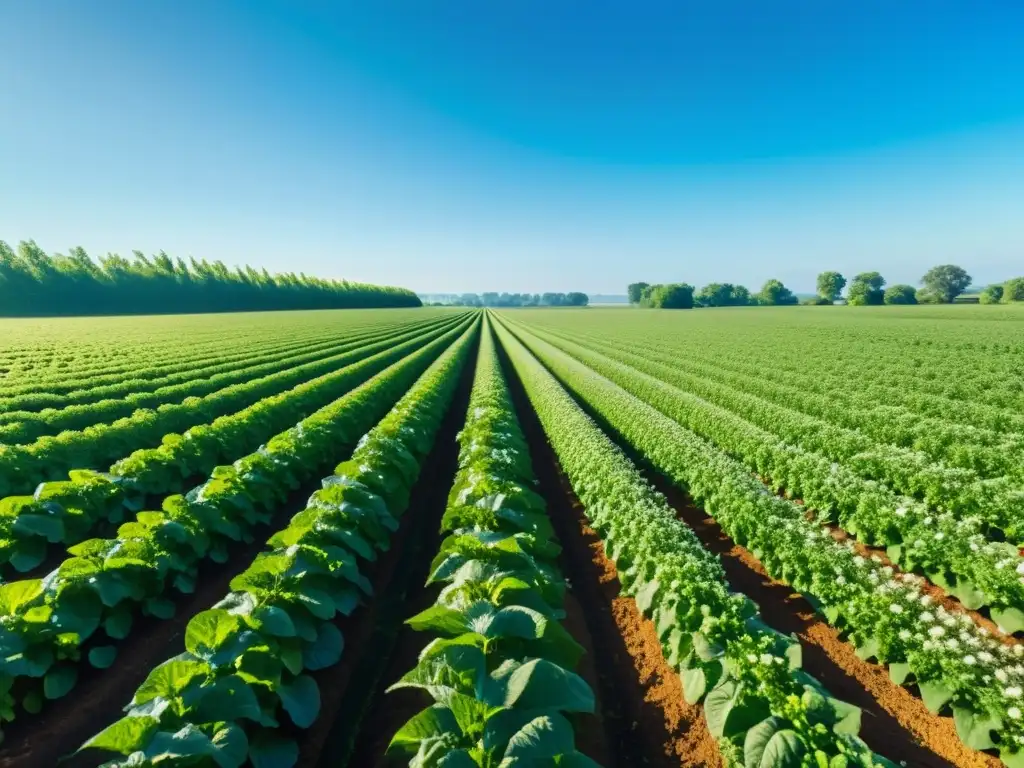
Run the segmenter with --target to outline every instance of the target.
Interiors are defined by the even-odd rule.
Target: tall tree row
[[[151,258],[136,250],[130,259],[112,253],[95,261],[81,248],[74,248],[67,254],[47,254],[33,241],[22,241],[16,250],[0,240],[0,315],[11,316],[177,313],[421,306],[414,292],[400,288],[324,279],[296,273],[274,274],[248,266],[231,269],[220,261],[172,258],[162,251]]]

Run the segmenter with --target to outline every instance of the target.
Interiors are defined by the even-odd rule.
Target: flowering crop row
[[[252,541],[254,528],[271,521],[281,502],[386,413],[416,379],[458,336],[473,335],[478,324],[474,320],[469,330],[464,323],[392,365],[362,385],[272,438],[267,445],[227,466],[216,467],[208,481],[186,494],[167,497],[161,511],[140,511],[134,520],[121,525],[114,539],[89,539],[69,549],[71,556],[45,577],[0,585],[0,692],[3,696],[0,719],[13,719],[17,703],[30,712],[38,711],[45,698],[59,698],[69,691],[77,679],[77,664],[84,654],[93,666],[108,667],[114,660],[117,648],[109,642],[126,638],[138,613],[169,619],[176,607],[168,596],[173,590],[189,594],[195,587],[199,564],[205,560],[225,562],[231,541]]]
[[[372,342],[326,362],[326,372],[308,381],[300,376],[298,386],[279,392],[290,379],[274,384],[275,392],[236,412],[196,426],[179,435],[165,435],[159,447],[138,450],[111,466],[109,475],[82,469],[70,471],[68,480],[41,482],[31,496],[11,496],[0,500],[0,563],[20,573],[34,568],[45,559],[49,543],[74,544],[95,530],[100,522],[117,523],[146,500],[181,491],[189,480],[208,475],[219,462],[234,458],[258,447],[260,443],[335,399],[409,353],[441,336],[453,326],[447,324],[401,341],[403,336]],[[98,428],[90,428],[79,435],[91,435]],[[134,436],[124,442],[135,443]]]
[[[605,355],[564,340],[555,340],[556,346],[695,433],[715,443],[721,449],[804,502],[806,506],[838,521],[844,529],[869,545],[887,547],[891,559],[906,570],[920,572],[958,598],[967,608],[991,607],[993,618],[1008,632],[1024,631],[1024,562],[1015,546],[987,538],[992,531],[984,518],[931,512],[926,505],[895,493],[880,483],[863,479],[846,466],[787,443],[729,411]]]
[[[672,371],[679,377],[673,382],[687,389],[712,384],[724,388],[754,395],[776,405],[796,410],[839,427],[863,433],[864,437],[858,441],[865,451],[875,450],[879,443],[923,453],[933,462],[939,462],[977,474],[964,474],[963,481],[969,482],[978,478],[997,478],[1009,474],[1020,484],[1024,467],[1024,435],[1006,431],[1007,417],[1001,418],[998,430],[950,422],[946,417],[933,417],[889,405],[879,405],[877,399],[867,406],[851,403],[843,379],[826,379],[827,393],[813,392],[801,384],[784,384],[773,381],[748,365],[729,371],[720,359],[707,361],[688,356],[681,359],[668,354],[663,346],[654,346],[652,342],[629,342],[619,339],[561,332],[559,336],[605,352],[629,353],[631,358],[656,363],[672,362]]]
[[[688,702],[702,702],[708,726],[730,764],[765,766],[813,765],[833,768],[890,764],[872,753],[858,737],[860,710],[832,698],[817,681],[800,669],[800,646],[794,639],[778,634],[761,621],[756,606],[748,598],[728,592],[722,567],[620,451],[585,414],[562,387],[509,331],[499,325],[499,337],[507,350],[560,461],[595,530],[600,534],[608,557],[615,562],[624,591],[635,599],[639,609],[653,620],[667,661],[681,673]],[[578,363],[572,378],[590,380],[594,375]],[[643,434],[650,424],[639,418],[634,425]]]
[[[350,614],[372,587],[358,569],[386,548],[408,505],[410,492],[430,451],[476,337],[475,330],[462,335],[424,373],[379,424],[363,437],[350,460],[339,465],[291,522],[268,540],[268,549],[231,582],[231,593],[212,608],[191,618],[185,634],[185,652],[154,668],[126,708],[126,715],[85,743],[81,749],[110,751],[124,757],[106,765],[113,767],[146,764],[211,764],[223,768],[238,768],[244,764],[288,768],[298,762],[298,743],[279,728],[286,721],[300,729],[308,728],[320,715],[320,688],[308,673],[334,666],[342,656],[344,641],[334,617]],[[333,452],[344,452],[346,439]]]
[[[976,625],[967,614],[949,612],[922,593],[920,576],[898,575],[878,561],[858,556],[851,541],[843,545],[807,517],[803,508],[770,492],[741,462],[552,345],[528,333],[516,331],[529,348],[564,383],[607,421],[629,444],[706,509],[736,543],[749,549],[761,562],[769,574],[805,595],[832,624],[844,631],[863,658],[875,658],[887,665],[894,682],[915,681],[931,711],[952,711],[958,733],[967,746],[978,749],[997,748],[1006,765],[1024,766],[1024,646],[1004,644]]]
[[[434,605],[407,620],[413,628],[436,636],[423,650],[416,666],[391,688],[417,688],[430,696],[434,702],[410,719],[394,736],[388,752],[402,755],[419,768],[439,766],[494,767],[557,765],[569,768],[597,768],[593,761],[575,749],[574,730],[565,713],[594,711],[594,695],[585,681],[571,671],[583,650],[561,625],[565,582],[557,568],[558,547],[542,500],[535,492],[530,458],[499,365],[489,327],[484,329],[465,428],[460,434],[459,467],[441,526],[448,534],[432,564],[429,582],[445,584]]]

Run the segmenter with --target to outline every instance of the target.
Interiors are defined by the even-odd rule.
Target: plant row
[[[348,354],[350,364],[276,395],[269,396],[236,413],[216,419],[211,424],[197,426],[180,435],[165,435],[159,447],[139,450],[111,466],[109,474],[73,469],[66,481],[41,482],[33,495],[7,497],[0,501],[0,564],[22,573],[33,569],[46,558],[49,543],[73,544],[95,530],[98,525],[120,522],[127,513],[138,510],[146,500],[181,491],[190,480],[208,475],[218,463],[255,449],[261,442],[328,403],[416,349],[445,332],[443,328],[392,346],[382,341]]]
[[[323,328],[307,328],[302,331],[268,345],[266,329],[231,339],[231,346],[226,348],[222,333],[204,341],[191,334],[171,340],[156,338],[145,339],[137,347],[113,346],[115,357],[105,356],[102,345],[75,344],[79,339],[62,338],[59,348],[63,353],[74,343],[77,356],[56,355],[48,363],[41,351],[31,351],[31,359],[9,384],[0,400],[0,411],[32,411],[95,400],[132,392],[134,386],[139,391],[186,382],[193,370],[236,364],[250,359],[255,351],[285,350],[313,342],[337,341],[336,334],[326,335]]]
[[[756,605],[744,596],[729,593],[721,564],[644,480],[636,468],[576,404],[550,373],[504,328],[498,332],[563,468],[593,527],[599,533],[607,556],[615,563],[624,593],[634,598],[639,609],[654,622],[666,659],[681,675],[687,702],[702,704],[709,731],[718,740],[725,763],[760,767],[810,765],[836,768],[889,764],[874,755],[857,736],[861,710],[831,697],[818,681],[802,670],[800,643],[771,629],[759,617]]]
[[[449,495],[441,529],[448,534],[432,564],[428,584],[444,584],[434,604],[406,622],[435,637],[421,652],[417,665],[388,690],[418,688],[434,701],[402,726],[391,741],[389,753],[404,756],[412,767],[475,766],[480,767],[554,765],[586,768],[596,764],[577,750],[569,713],[594,711],[594,695],[586,682],[572,671],[583,651],[562,625],[565,583],[555,563],[559,552],[543,501],[537,494],[530,459],[500,368],[489,327],[484,329],[465,428],[460,434],[459,468]]]
[[[253,350],[240,366],[238,362],[224,363],[209,368],[195,367],[183,382],[160,387],[151,391],[140,391],[105,399],[95,398],[92,402],[68,405],[39,412],[25,411],[9,411],[0,414],[0,443],[23,444],[43,436],[74,430],[128,416],[139,409],[157,409],[170,403],[188,398],[199,398],[232,385],[245,384],[255,379],[319,361],[381,338],[393,330],[381,328],[348,335],[343,341],[334,339],[313,343],[296,343],[294,347],[279,351],[257,353]],[[197,409],[199,417],[209,418],[212,414],[205,412],[201,400]],[[411,331],[410,325],[398,326],[401,331]],[[167,431],[179,430],[182,426],[170,426]]]
[[[993,618],[1005,632],[1024,631],[1024,562],[1016,546],[989,538],[994,532],[991,519],[932,512],[925,504],[897,494],[881,484],[861,477],[846,466],[787,443],[725,409],[615,360],[563,341],[556,346],[690,430],[711,441],[722,450],[806,505],[870,546],[886,546],[889,557],[904,570],[919,572],[960,600],[969,610],[989,606]]]
[[[572,342],[558,340],[555,345],[572,350],[572,355],[600,356],[611,363],[628,364],[628,369],[653,377],[706,402],[756,425],[795,450],[817,454],[863,478],[876,481],[912,497],[922,499],[937,514],[948,512],[958,521],[976,517],[983,527],[1015,542],[1024,542],[1024,491],[1018,481],[1009,477],[978,479],[973,471],[947,467],[930,461],[921,453],[892,446],[878,446],[856,431],[827,424],[820,420],[768,402],[763,399],[687,375],[666,364],[644,360],[634,355],[605,348],[598,354]]]
[[[866,408],[850,402],[844,391],[846,380],[827,378],[828,394],[812,392],[801,386],[774,382],[760,375],[759,369],[750,368],[733,372],[725,369],[720,360],[702,361],[691,356],[669,357],[664,347],[656,348],[608,338],[577,340],[580,344],[609,352],[625,353],[648,362],[662,363],[670,359],[679,386],[689,389],[696,383],[713,383],[723,387],[754,395],[776,405],[803,413],[842,428],[863,433],[864,450],[874,450],[872,443],[882,443],[926,454],[929,459],[974,472],[983,479],[1015,474],[1018,483],[1024,463],[1024,435],[957,424],[942,418],[934,418],[889,405],[878,406],[876,401]]]
[[[143,409],[108,424],[97,424],[78,431],[70,431],[54,436],[45,436],[27,445],[0,445],[0,495],[5,496],[14,493],[28,493],[41,482],[54,479],[73,469],[97,469],[145,445],[157,445],[165,434],[186,429],[191,426],[246,407],[300,384],[330,374],[341,366],[392,346],[406,338],[438,333],[449,324],[438,329],[395,333],[367,341],[346,352],[221,389],[202,398],[186,398],[183,402],[162,405],[156,410]]]
[[[879,559],[859,556],[852,542],[840,543],[807,516],[803,508],[770,492],[742,463],[550,344],[522,333],[520,338],[554,374],[603,418],[635,450],[700,504],[735,542],[753,552],[770,576],[801,592],[829,622],[845,634],[862,658],[874,658],[887,666],[895,683],[915,682],[931,712],[952,712],[959,736],[967,746],[980,750],[998,746],[1001,759],[1010,766],[1024,765],[1024,645],[1005,643],[995,638],[964,613],[948,611],[922,591],[923,578],[896,573]]]
[[[184,636],[185,652],[154,668],[125,709],[126,715],[85,743],[81,749],[119,753],[122,757],[107,766],[211,762],[220,768],[236,768],[248,762],[266,768],[288,768],[298,760],[299,746],[284,726],[307,729],[320,714],[320,689],[310,673],[336,665],[342,656],[344,639],[336,624],[338,617],[350,614],[372,587],[358,568],[388,548],[451,399],[476,335],[469,330],[434,362],[382,420],[361,439],[350,460],[342,462],[287,525],[268,540],[267,550],[231,582],[231,592],[216,605],[190,619]],[[347,438],[331,452],[344,452]]]
[[[271,521],[285,499],[382,418],[408,388],[457,336],[473,333],[463,326],[417,350],[360,386],[276,436],[256,452],[214,470],[209,480],[185,495],[169,496],[158,511],[140,511],[134,520],[121,525],[114,539],[89,539],[69,549],[70,557],[44,578],[12,582],[0,586],[0,693],[4,694],[0,718],[12,719],[16,702],[30,712],[39,709],[44,698],[57,698],[69,691],[77,676],[77,663],[85,655],[93,666],[108,667],[117,651],[111,643],[127,636],[137,613],[169,619],[176,607],[169,594],[193,592],[201,562],[226,562],[234,542],[252,542],[254,529]]]

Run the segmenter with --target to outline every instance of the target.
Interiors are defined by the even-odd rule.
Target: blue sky
[[[41,1],[3,5],[0,86],[6,107],[0,130],[0,240],[33,238],[50,251],[81,244],[93,253],[157,250],[411,287],[420,291],[559,290],[621,293],[630,281],[742,282],[755,289],[770,276],[806,291],[822,269],[879,270],[892,282],[913,282],[933,263],[959,262],[982,284],[1022,272],[1024,257],[1024,3],[932,0],[644,2],[497,0],[337,2]]]

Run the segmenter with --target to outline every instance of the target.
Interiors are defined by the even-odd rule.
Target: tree
[[[843,289],[847,283],[846,279],[840,273],[833,271],[827,271],[818,275],[817,280],[817,292],[818,296],[833,304],[838,299]]]
[[[637,283],[628,284],[627,291],[629,303],[634,304],[640,304],[643,296],[644,289],[649,288],[649,284],[645,282],[637,282]]]
[[[997,304],[1001,302],[1004,292],[1004,287],[1001,285],[989,285],[980,292],[979,298],[979,302],[983,304]]]
[[[656,286],[648,284],[642,288],[639,304],[644,307],[654,307],[653,296]]]
[[[671,309],[689,309],[693,307],[694,286],[683,283],[676,284],[665,284],[652,286],[652,291],[650,297],[651,306],[658,308]]]
[[[1008,280],[1003,287],[1002,301],[1005,303],[1024,301],[1024,277],[1019,277]]]
[[[746,306],[750,301],[749,291],[743,286],[738,286],[728,283],[712,283],[705,286],[695,294],[695,305],[704,307]]]
[[[884,291],[884,303],[888,305],[898,305],[917,304],[917,292],[915,288],[911,286],[903,284],[895,284]]]
[[[567,294],[567,303],[571,306],[587,306],[589,302],[589,298],[587,294],[580,292],[571,292]]]
[[[780,281],[776,279],[770,279],[764,285],[758,297],[760,303],[766,305],[794,305],[798,303],[797,297]]]
[[[955,265],[940,265],[932,268],[922,277],[921,281],[925,288],[939,297],[943,303],[952,303],[956,297],[963,293],[971,283],[972,279],[963,268]]]
[[[848,295],[848,303],[852,305],[882,305],[884,298],[883,288],[886,280],[877,272],[865,272],[855,276],[850,284]]]

